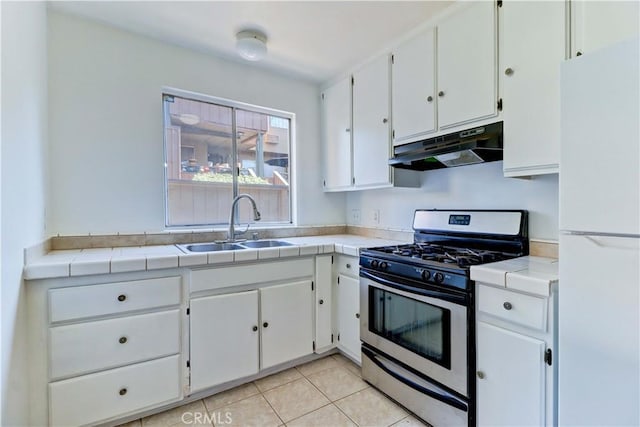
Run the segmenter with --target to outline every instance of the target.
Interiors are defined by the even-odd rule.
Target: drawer
[[[336,268],[337,274],[341,274],[355,277],[359,277],[359,258],[350,256],[340,255],[337,258],[337,263]]]
[[[313,276],[315,263],[313,258],[303,258],[288,261],[266,262],[249,265],[239,265],[235,266],[209,269],[194,270],[191,274],[191,293],[195,292],[237,286],[279,281],[297,278]]]
[[[51,322],[58,322],[127,312],[137,310],[176,305],[180,304],[181,298],[181,277],[172,277],[84,286],[55,289],[49,290],[50,318]]]
[[[181,365],[179,355],[164,358],[89,375],[74,378],[49,384],[50,412],[50,424],[54,426],[74,426],[92,424],[112,418],[180,399],[181,395],[180,372]]]
[[[52,380],[73,376],[175,354],[180,352],[180,310],[175,310],[62,326],[50,328],[50,373]]]
[[[520,293],[483,285],[477,285],[478,311],[488,314],[512,323],[528,327],[537,330],[546,331],[547,321],[547,299],[532,296]]]

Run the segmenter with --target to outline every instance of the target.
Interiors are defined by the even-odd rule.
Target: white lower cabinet
[[[360,347],[360,305],[359,288],[358,265],[358,258],[343,256],[339,256],[337,262],[336,301],[336,311],[337,347],[353,359],[360,362],[361,358]]]
[[[333,277],[332,266],[334,257],[331,255],[320,255],[316,257],[315,284],[315,349],[316,353],[322,353],[332,348],[334,340],[333,327],[334,310],[333,297]]]
[[[555,316],[556,293],[551,291],[546,298],[481,283],[477,285],[476,360],[477,426],[556,426],[556,398],[555,387],[557,372],[554,351],[556,337]]]
[[[49,384],[50,408],[50,426],[73,426],[95,424],[103,420],[177,400],[181,397],[180,376],[180,355],[176,355],[164,358],[53,383]]]
[[[545,348],[544,341],[494,326],[484,322],[477,322],[477,386],[478,426],[505,426],[528,425],[537,426],[544,425],[544,389],[545,381],[543,360]]]
[[[210,388],[234,380],[256,374],[260,371],[313,353],[314,330],[313,326],[314,312],[313,308],[314,296],[311,278],[290,280],[284,283],[266,286],[246,291],[192,298],[190,305],[190,347],[191,393]],[[268,276],[263,276],[263,280],[269,280]],[[310,268],[309,275],[314,271]]]
[[[259,367],[258,290],[191,299],[190,308],[190,345],[191,391],[193,392],[208,388],[232,380],[258,373]]]

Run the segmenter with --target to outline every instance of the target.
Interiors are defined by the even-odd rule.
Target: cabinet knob
[[[444,97],[445,94],[444,91],[439,91],[438,94],[439,97]]]
[[[511,303],[509,302],[504,302],[503,305],[504,309],[507,310],[511,310],[513,307]]]
[[[346,266],[347,269],[350,269],[351,268],[351,264],[347,263]]]
[[[346,132],[350,132],[350,128],[346,128],[345,131]]]
[[[128,388],[123,388],[119,390],[119,395],[122,396],[126,395],[128,390],[126,389]]]
[[[581,51],[577,51],[576,54],[576,56],[582,56],[582,52]]]
[[[121,294],[117,297],[118,301],[122,302],[126,300],[126,295],[122,294]]]
[[[358,313],[356,313],[355,316],[358,320],[360,318],[360,314]]]
[[[483,379],[485,378],[485,374],[481,371],[477,371],[477,376],[479,379]]]
[[[252,329],[255,333],[258,329],[258,326],[255,326],[255,324],[252,328]]]
[[[382,121],[383,124],[385,124],[389,121],[388,120],[387,118],[383,118]]]
[[[320,306],[321,305],[324,303],[323,299],[320,299],[319,302]]]
[[[433,97],[432,96],[428,96],[427,98],[427,102],[431,103],[433,101]]]
[[[127,337],[123,336],[119,338],[119,342],[120,344],[124,344],[128,341]]]
[[[513,75],[514,71],[512,68],[508,67],[509,68],[506,68],[504,72],[506,76],[510,76]]]
[[[267,328],[269,324],[267,323],[269,322],[264,322],[263,325],[264,328]]]

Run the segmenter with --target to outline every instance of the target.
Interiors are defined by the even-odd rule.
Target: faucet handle
[[[246,234],[250,226],[250,225],[248,222],[246,228],[242,231],[234,231],[234,237]]]

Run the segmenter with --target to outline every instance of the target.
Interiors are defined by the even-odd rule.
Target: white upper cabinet
[[[359,187],[367,187],[391,184],[391,173],[388,161],[390,154],[390,106],[389,59],[387,55],[383,55],[357,71],[353,76],[353,166],[354,184]]]
[[[437,72],[438,120],[439,128],[447,128],[496,115],[497,111],[496,99],[497,93],[496,53],[497,47],[496,7],[495,2],[479,1],[463,7],[437,25]]]
[[[500,75],[504,108],[502,113],[504,122],[504,175],[512,177],[533,175],[558,172],[560,140],[560,64],[566,57],[567,46],[566,19],[566,4],[560,1],[528,1],[504,0],[500,10]]]
[[[393,122],[393,144],[397,145],[436,131],[436,119],[435,66],[435,30],[431,28],[414,38],[402,44],[392,51],[392,100]]]
[[[351,187],[352,183],[351,107],[351,78],[345,78],[327,89],[321,94],[324,136],[324,187],[326,191],[341,190]]]
[[[571,58],[589,53],[615,43],[638,35],[640,31],[640,1],[599,1],[571,0],[571,15],[572,35]]]

